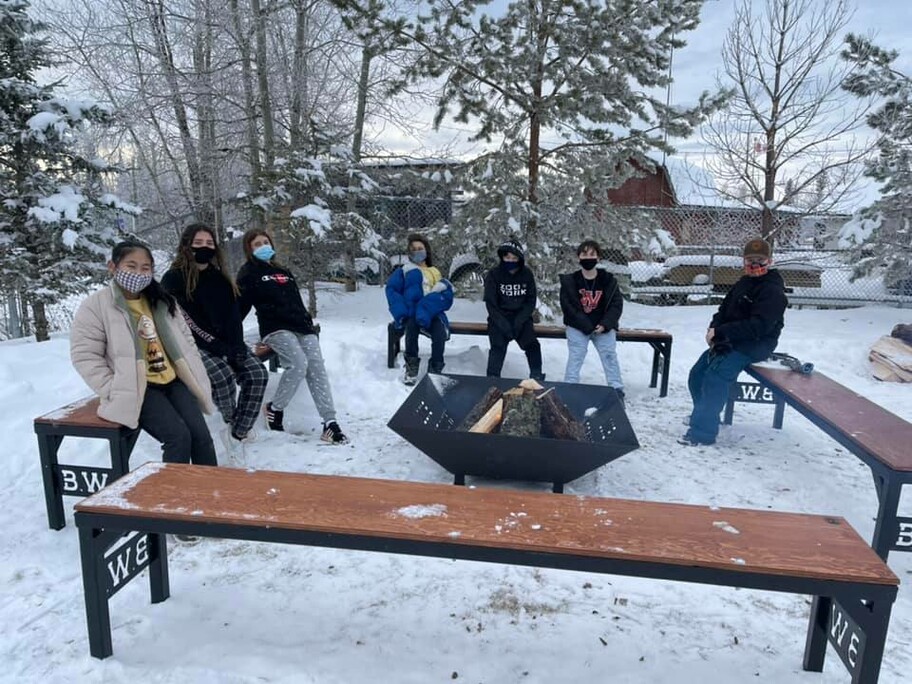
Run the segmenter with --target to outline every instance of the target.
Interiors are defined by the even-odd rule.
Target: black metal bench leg
[[[815,596],[812,603],[803,664],[803,669],[807,671],[821,672],[823,669],[827,646],[827,631],[832,602],[830,597]]]
[[[660,393],[660,397],[665,397],[668,393],[668,387],[670,376],[670,368],[672,349],[672,343],[668,342],[664,347],[663,369],[662,376],[662,381]]]
[[[388,324],[387,333],[387,364],[388,368],[394,368],[396,355],[398,354],[399,348],[399,337],[398,332],[392,324]]]
[[[726,402],[723,418],[723,425],[733,425],[733,416],[734,406],[735,402],[733,397],[730,395]]]
[[[660,357],[660,349],[657,343],[650,343],[650,345],[653,349],[653,355],[649,388],[655,388],[658,384],[659,365]]]
[[[892,608],[892,602],[888,601],[868,602],[867,607],[871,612],[865,628],[866,643],[857,670],[853,673],[852,684],[865,684],[877,682],[881,668],[887,634]]]
[[[781,395],[777,394],[774,412],[773,425],[774,429],[782,429],[785,407],[785,403],[784,399]]]
[[[166,534],[148,534],[150,559],[149,570],[150,590],[152,603],[159,603],[168,599],[170,595],[170,588],[168,566]]]
[[[129,461],[132,450],[139,436],[139,430],[130,430],[122,429],[117,436],[109,439],[112,467],[112,480],[116,480],[129,472]]]
[[[57,471],[58,461],[57,456],[63,437],[58,435],[38,434],[39,451],[49,528],[59,530],[65,527],[66,523],[63,505],[63,494],[60,487],[59,477]]]
[[[878,511],[872,545],[876,553],[886,562],[890,551],[896,543],[902,543],[903,539],[897,539],[896,534],[898,527],[896,515],[902,490],[902,483],[893,481],[876,473],[874,473],[875,482],[879,481],[877,488],[879,503]],[[907,541],[912,549],[912,537]]]
[[[103,563],[103,552],[96,540],[102,531],[91,528],[79,528],[80,549],[87,624],[91,656],[102,659],[113,654],[109,611],[107,597],[101,579],[101,570]]]

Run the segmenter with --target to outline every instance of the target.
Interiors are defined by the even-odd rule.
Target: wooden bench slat
[[[812,411],[818,417],[843,433],[865,450],[894,470],[912,473],[912,424],[819,372],[806,375],[783,369],[760,366],[752,366],[749,371],[764,382],[790,396],[791,400]]]
[[[545,553],[627,560],[827,580],[896,585],[898,580],[843,518],[590,497],[574,497],[486,488],[469,489],[447,485],[346,477],[149,463],[75,506],[78,513],[325,532],[417,541],[492,547]]]
[[[35,423],[55,425],[76,425],[84,427],[115,428],[123,427],[99,417],[97,413],[100,399],[96,396],[91,396],[81,399],[35,419]]]
[[[670,340],[673,336],[664,330],[640,328],[621,328],[616,335],[619,341],[629,341],[651,339],[659,341]],[[488,327],[486,322],[471,322],[455,321],[450,323],[450,330],[452,334],[487,335]],[[555,325],[535,324],[534,329],[538,337],[559,339],[566,336],[565,326]]]

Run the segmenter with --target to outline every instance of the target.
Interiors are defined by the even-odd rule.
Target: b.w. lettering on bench
[[[149,543],[149,535],[140,533],[135,533],[127,538],[125,542],[111,550],[104,558],[103,562],[107,570],[105,592],[106,596],[111,597],[150,564]]]
[[[469,489],[436,484],[152,463],[141,467],[76,506],[91,655],[102,658],[113,654],[108,597],[147,566],[153,603],[169,598],[166,534],[181,534],[341,548],[671,580],[801,594],[814,596],[805,647],[804,670],[822,671],[828,643],[832,644],[857,684],[874,684],[878,678],[891,611],[899,579],[842,518],[590,497],[567,497],[494,488]],[[416,517],[410,513],[417,507],[441,514]],[[122,542],[122,537],[132,532],[149,541]],[[513,521],[508,534],[502,534],[505,519]]]
[[[49,528],[60,530],[66,525],[63,504],[63,496],[87,496],[99,490],[129,471],[129,457],[140,432],[99,418],[97,414],[99,402],[98,397],[88,397],[34,419],[34,428],[38,441]],[[65,437],[97,438],[108,441],[111,464],[109,468],[58,463],[58,452]]]
[[[773,427],[781,430],[784,414],[784,398],[762,383],[738,381],[730,386],[728,399],[724,411],[723,424],[728,425],[732,424],[735,403],[771,404],[775,405]]]
[[[830,626],[828,638],[848,671],[854,676],[862,659],[866,641],[865,633],[852,619],[848,613],[841,607],[837,601],[832,601],[831,605]]]
[[[797,373],[790,370],[754,364],[745,371],[774,394],[777,401],[772,427],[782,428],[785,403],[793,408],[871,468],[879,503],[872,545],[881,558],[887,559],[891,551],[912,551],[912,518],[897,516],[903,487],[912,482],[912,424],[818,371],[808,374]],[[733,400],[726,405],[724,422],[731,424]]]
[[[60,478],[60,486],[64,495],[85,497],[100,490],[107,485],[113,471],[111,468],[106,468],[70,465],[57,465],[57,472]]]

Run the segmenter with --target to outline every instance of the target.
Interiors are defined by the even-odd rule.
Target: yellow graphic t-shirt
[[[176,379],[176,374],[170,362],[158,337],[151,309],[145,297],[141,297],[134,300],[127,299],[126,301],[131,314],[136,325],[138,338],[146,364],[147,382],[155,384],[167,384]]]
[[[442,278],[440,271],[436,267],[420,266],[423,277],[423,291],[426,296],[433,288]]]

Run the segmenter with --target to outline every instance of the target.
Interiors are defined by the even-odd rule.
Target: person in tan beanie
[[[774,350],[784,323],[784,314],[787,304],[783,279],[777,270],[772,269],[772,252],[770,243],[757,237],[746,244],[743,253],[744,274],[727,294],[713,318],[705,337],[708,347],[689,372],[688,385],[693,402],[693,409],[689,421],[689,428],[679,443],[689,446],[714,444],[718,435],[720,414],[728,397],[730,387],[749,364],[767,359]]]

